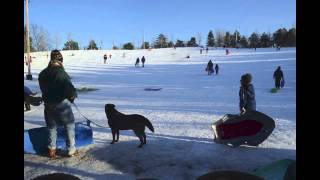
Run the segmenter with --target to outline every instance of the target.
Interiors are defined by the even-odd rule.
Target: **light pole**
[[[28,75],[27,73],[26,78],[27,80],[31,80],[33,79],[32,76],[31,71],[31,67],[30,63],[31,65],[30,49],[29,34],[29,24],[28,9],[28,1],[30,0],[26,0],[26,30],[27,46],[27,54],[28,70]]]
[[[144,36],[144,29],[143,31],[142,41],[143,45],[142,43],[142,48],[145,49]]]

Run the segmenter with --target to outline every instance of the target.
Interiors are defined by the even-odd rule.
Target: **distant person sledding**
[[[135,66],[135,67],[139,67],[140,60],[139,57],[136,59]]]
[[[205,70],[207,71],[208,75],[212,75],[210,74],[214,73],[213,66],[213,64],[211,60],[210,59],[207,65]]]
[[[240,115],[236,114],[227,114],[220,119],[216,122],[212,124],[212,128],[215,136],[214,142],[224,144],[233,147],[237,147],[243,144],[253,146],[257,146],[265,140],[272,132],[275,127],[275,123],[272,118],[260,112],[256,111],[256,105],[254,88],[252,84],[251,85],[252,78],[251,74],[248,73],[241,76],[241,86],[239,92],[239,103]]]

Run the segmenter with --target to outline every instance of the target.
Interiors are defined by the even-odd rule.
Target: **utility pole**
[[[238,44],[237,37],[237,29],[235,32],[236,37],[235,40],[235,47],[236,49]]]
[[[143,45],[143,49],[145,49],[144,36],[144,30],[143,32],[143,36],[142,41]]]
[[[237,42],[237,29],[235,35],[236,33],[236,44]]]
[[[28,8],[28,1],[30,0],[26,0],[26,30],[27,46],[27,54],[28,70],[28,74],[26,75],[26,79],[28,80],[32,80],[31,67],[30,63],[31,65],[30,49],[29,33],[29,23]]]

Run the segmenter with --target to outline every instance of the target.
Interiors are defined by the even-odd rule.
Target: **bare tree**
[[[68,41],[71,41],[72,40],[72,36],[71,32],[69,32],[67,37]]]
[[[56,34],[54,38],[55,42],[55,49],[59,49],[58,48],[61,43],[61,36],[60,38],[59,34]]]
[[[50,43],[51,41],[47,31],[45,31],[42,27],[40,30],[39,48],[39,51],[45,51],[51,49],[51,43]]]
[[[67,36],[67,42],[71,42],[72,40],[72,35],[70,31]],[[73,48],[70,47],[71,45],[71,43],[68,43],[69,47],[68,47],[69,50]]]
[[[34,47],[36,51],[44,51],[48,50],[51,46],[49,35],[47,31],[42,27],[37,26],[39,25],[32,24],[31,27],[31,31],[33,43]]]
[[[38,51],[40,36],[40,31],[39,27],[35,24],[31,24],[30,30],[31,32],[31,37],[33,41],[33,45],[36,51]]]

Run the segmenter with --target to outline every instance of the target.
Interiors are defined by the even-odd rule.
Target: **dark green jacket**
[[[77,97],[76,89],[74,87],[70,80],[70,78],[66,72],[65,71],[61,63],[57,61],[53,61],[51,62],[50,62],[47,68],[40,72],[38,79],[41,91],[42,91],[42,97],[45,104],[57,104],[61,102],[66,99],[70,100],[73,98]]]

